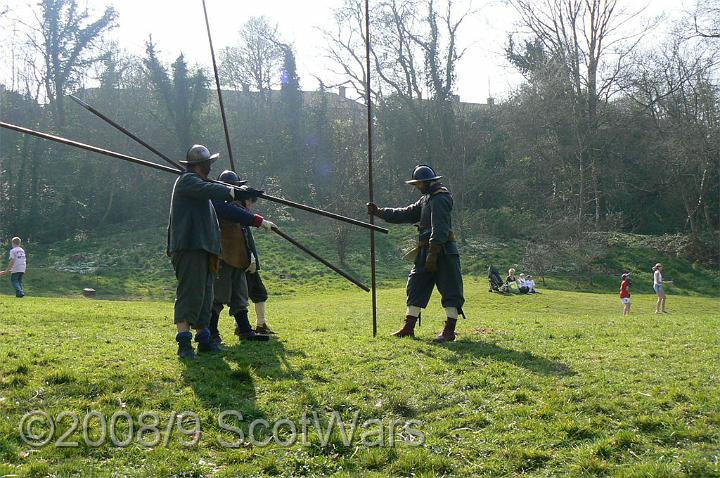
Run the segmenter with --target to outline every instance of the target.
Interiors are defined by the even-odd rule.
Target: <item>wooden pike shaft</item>
[[[94,114],[112,126],[125,134],[152,152],[172,166],[179,170],[185,169],[178,163],[174,161],[155,148],[144,141],[136,135],[114,121],[90,105],[83,101],[73,95],[69,95],[71,99],[87,110]]]
[[[366,53],[366,93],[367,115],[367,133],[368,155],[368,179],[369,201],[374,203],[373,171],[372,123],[371,80],[370,77],[370,23],[369,0],[365,0],[365,31],[366,37],[365,41]],[[371,269],[372,307],[372,321],[373,337],[377,336],[377,295],[376,272],[376,243],[374,230],[370,229]],[[374,216],[370,213],[369,218],[370,224],[374,224]]]
[[[294,239],[285,233],[281,231],[275,226],[272,230],[274,232],[314,258],[323,264],[348,280],[366,292],[370,292],[370,288],[324,259],[306,247],[299,243]]]
[[[224,106],[219,76],[212,39],[207,10],[205,0],[202,0],[203,7],[206,25],[212,60],[215,79],[219,103],[223,124],[230,164],[232,171],[236,171],[232,150],[228,127]]]

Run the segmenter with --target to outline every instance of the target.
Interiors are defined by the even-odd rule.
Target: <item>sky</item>
[[[222,47],[237,44],[240,26],[251,17],[264,15],[277,24],[281,39],[294,45],[302,89],[313,90],[318,88],[317,75],[329,84],[341,82],[329,72],[329,63],[322,58],[323,39],[317,27],[329,26],[332,18],[332,9],[340,5],[343,0],[206,0],[216,55]],[[170,63],[182,52],[189,63],[211,67],[211,58],[201,0],[78,0],[79,5],[86,5],[95,16],[99,16],[107,5],[113,5],[119,14],[119,26],[110,33],[110,38],[117,40],[121,48],[131,53],[142,55],[147,38],[151,33],[163,59]],[[502,99],[521,83],[522,77],[504,60],[503,51],[508,33],[518,31],[517,17],[513,9],[503,0],[456,0],[458,12],[468,8],[474,12],[463,24],[459,36],[459,46],[467,49],[458,66],[456,91],[462,101],[484,103],[489,96]],[[655,42],[664,32],[662,28],[692,8],[695,0],[619,0],[626,8],[636,9],[646,5],[643,17],[665,16],[666,20],[649,38]],[[14,22],[32,23],[35,1],[13,0],[0,0],[0,5],[8,5],[12,10],[1,19],[0,43],[8,45]],[[0,54],[0,83],[9,84],[9,54],[6,47]],[[629,28],[639,28],[637,24]]]

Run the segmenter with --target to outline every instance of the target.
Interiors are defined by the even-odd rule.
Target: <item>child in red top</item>
[[[629,289],[631,284],[629,272],[622,275],[622,280],[621,284],[620,295],[621,301],[624,306],[623,316],[628,316],[630,311],[631,305],[630,291]]]

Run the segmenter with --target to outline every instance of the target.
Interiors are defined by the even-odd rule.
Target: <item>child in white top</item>
[[[14,247],[10,250],[8,268],[4,271],[0,271],[0,276],[10,273],[11,281],[16,293],[16,297],[20,298],[25,296],[23,281],[23,277],[26,270],[26,255],[24,250],[21,246],[21,239],[15,236],[12,240],[12,245]]]
[[[670,281],[663,281],[662,270],[663,267],[661,263],[658,263],[652,268],[653,272],[653,287],[656,293],[657,297],[656,310],[655,314],[667,313],[666,308],[665,310],[666,297],[663,286],[664,283],[670,283]]]
[[[535,282],[532,276],[528,275],[526,280],[525,283],[526,287],[528,287],[528,293],[536,293],[538,292],[534,289],[535,283]]]
[[[530,289],[528,288],[526,279],[524,273],[521,273],[517,281],[518,286],[520,294],[526,294],[528,293]]]

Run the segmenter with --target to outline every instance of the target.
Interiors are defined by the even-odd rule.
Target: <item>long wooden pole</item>
[[[16,131],[21,133],[30,135],[71,146],[88,151],[94,152],[103,155],[112,157],[158,170],[178,175],[182,172],[172,166],[171,167],[158,164],[113,151],[72,140],[66,138],[37,131],[12,124],[0,121],[0,127]]]
[[[370,292],[370,288],[340,269],[335,266],[304,246],[288,235],[280,230],[276,226],[272,230],[274,232],[314,258],[325,265],[329,268],[345,278],[366,292]]]
[[[73,95],[69,95],[70,98],[84,108],[97,116],[112,126],[125,134],[149,150],[172,166],[179,170],[185,169],[178,163],[174,161],[158,150],[137,136],[87,103],[81,100]]]
[[[224,106],[219,76],[214,49],[212,39],[207,10],[205,0],[202,0],[203,7],[207,31],[210,48],[215,79],[219,103],[223,124],[229,159],[232,171],[236,171],[232,150],[228,127]]]
[[[366,93],[367,115],[367,136],[368,158],[368,180],[369,202],[374,202],[373,171],[372,119],[371,83],[370,66],[370,23],[369,0],[365,0],[365,23],[366,75]],[[375,231],[371,229],[370,234],[371,277],[372,315],[372,323],[373,337],[377,336],[377,295],[376,272],[376,250]],[[369,216],[369,222],[374,225],[374,217],[371,213]]]

